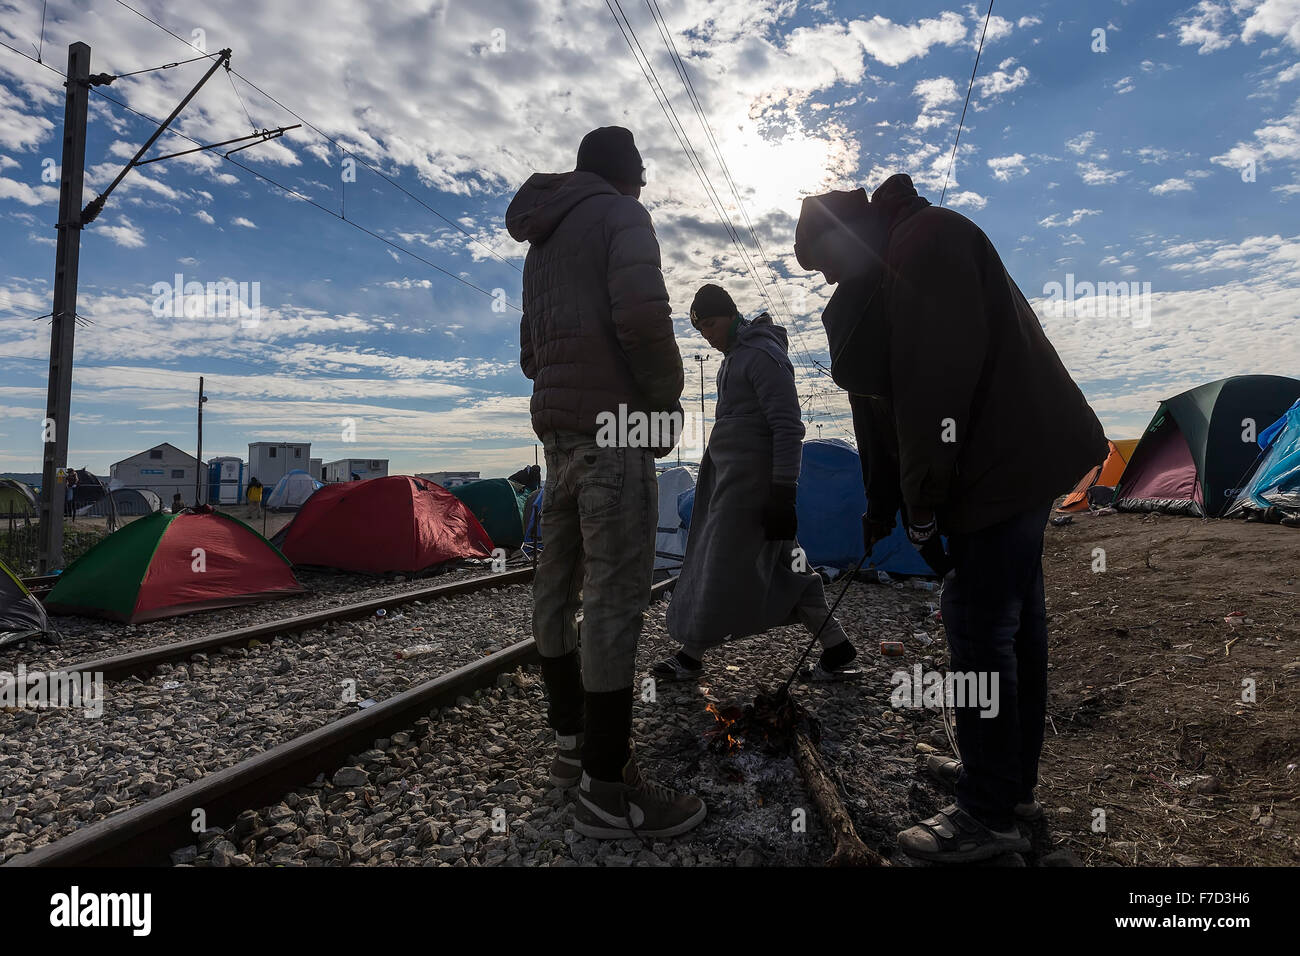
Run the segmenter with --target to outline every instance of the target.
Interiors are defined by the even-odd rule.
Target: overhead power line
[[[458,222],[448,217],[408,190],[394,179],[376,167],[273,96],[238,71],[228,67],[228,72],[270,101],[296,118],[304,125],[359,164],[378,176],[441,220],[459,232],[494,258],[518,271],[522,271],[519,265],[507,259],[469,232]],[[188,47],[194,49],[192,43],[141,11],[120,0],[114,0],[122,7],[152,24]],[[250,125],[254,125],[249,117]]]
[[[950,159],[946,173],[939,206],[943,206],[950,174],[952,170],[964,122],[964,118],[968,107],[985,38],[994,0],[990,0],[970,80]]]

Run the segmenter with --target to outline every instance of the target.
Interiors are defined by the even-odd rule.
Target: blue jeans
[[[1042,559],[1043,534],[1051,504],[1030,509],[989,528],[949,537],[949,554],[955,565],[943,589],[941,604],[954,672],[997,675],[997,716],[984,717],[974,701],[953,709],[963,769],[957,783],[957,805],[986,825],[999,830],[1014,827],[1014,804],[1033,799],[1044,733],[1047,693],[1047,635]]]
[[[634,682],[636,653],[652,580],[659,499],[652,450],[640,448],[598,447],[592,435],[560,430],[543,436],[547,467],[547,480],[542,516],[544,541],[534,584],[533,634],[542,658],[559,658],[581,647],[582,684],[587,692],[607,692],[630,688]],[[580,608],[583,613],[580,641],[575,617]]]

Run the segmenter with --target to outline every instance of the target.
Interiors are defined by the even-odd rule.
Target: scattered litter
[[[383,618],[387,616],[387,612],[384,608],[380,608],[375,612],[375,616],[379,618]]]
[[[428,644],[422,644],[400,649],[396,653],[396,658],[400,660],[406,660],[435,653],[442,649],[440,645]]]
[[[378,702],[372,698],[367,698],[357,703],[358,709],[367,709],[373,706]]]
[[[875,573],[875,578],[878,583],[889,585],[894,583],[894,579],[886,572],[882,570],[877,570]]]
[[[178,688],[182,685],[179,681],[173,680],[168,680],[161,685],[163,690],[173,690]]]
[[[918,631],[912,633],[912,638],[923,646],[928,646],[933,643],[933,638],[924,631]]]
[[[905,652],[905,648],[902,642],[898,641],[880,641],[880,651],[881,655],[891,657],[902,656]]]
[[[1251,619],[1244,616],[1244,612],[1238,611],[1234,611],[1229,613],[1224,619],[1225,623],[1233,627],[1254,623]]]
[[[1073,520],[1073,516],[1069,515],[1060,516],[1049,518],[1051,525],[1059,527],[1071,524]]]

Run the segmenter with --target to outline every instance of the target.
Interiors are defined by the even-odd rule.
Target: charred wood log
[[[816,747],[801,729],[793,734],[793,751],[795,759],[819,814],[832,836],[834,851],[826,865],[833,866],[887,866],[889,862],[864,844],[857,835],[851,819],[842,801],[836,784]]]

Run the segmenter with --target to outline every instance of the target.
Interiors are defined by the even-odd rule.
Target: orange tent
[[[1057,510],[1063,512],[1084,511],[1088,509],[1087,490],[1095,485],[1114,488],[1117,484],[1126,467],[1128,458],[1138,440],[1109,441],[1109,453],[1103,464],[1090,470],[1063,501]]]

